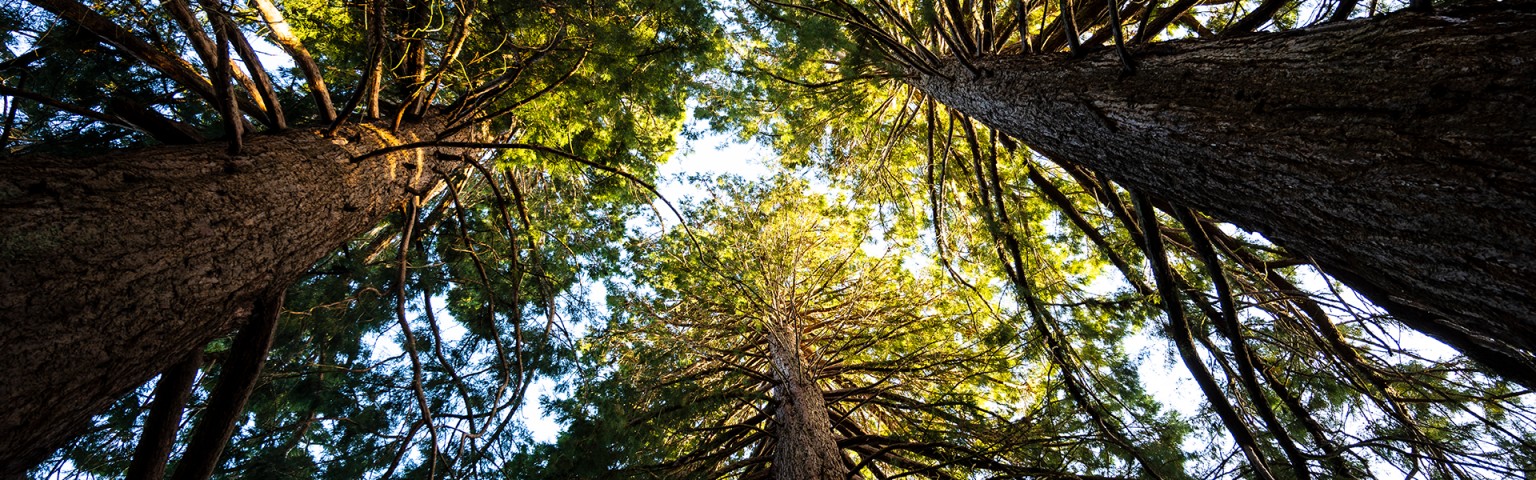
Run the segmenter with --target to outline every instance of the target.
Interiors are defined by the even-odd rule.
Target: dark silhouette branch
[[[215,104],[222,117],[225,134],[229,145],[227,151],[229,155],[239,155],[243,147],[243,129],[242,118],[236,100],[235,91],[231,82],[232,74],[234,70],[232,60],[229,53],[229,40],[226,29],[215,28],[216,48],[216,62],[210,69],[214,82],[213,84],[217,99]]]
[[[1220,308],[1219,319],[1226,327],[1220,330],[1226,335],[1236,361],[1240,380],[1254,408],[1289,459],[1294,477],[1303,480],[1311,478],[1306,461],[1306,455],[1299,449],[1274,412],[1258,381],[1254,359],[1243,335],[1232,293],[1219,259],[1201,223],[1190,209],[1177,206],[1174,210],[1178,220],[1188,234],[1190,242],[1206,267],[1208,275],[1214,287]]]
[[[236,334],[227,358],[222,365],[219,380],[211,394],[203,414],[195,427],[186,449],[172,476],[172,480],[201,480],[209,478],[218,467],[224,448],[239,425],[248,399],[256,386],[270,348],[282,309],[284,294],[280,291],[257,301],[247,324]]]
[[[138,128],[126,119],[103,113],[81,106],[60,101],[51,97],[26,90],[0,85],[0,94],[8,97],[25,99],[75,115],[109,124],[132,129]]]
[[[1251,33],[1270,21],[1279,10],[1290,2],[1286,0],[1264,0],[1261,4],[1237,22],[1230,25],[1222,31],[1222,34],[1231,36],[1242,35]]]
[[[196,72],[186,61],[157,49],[130,31],[118,25],[110,19],[73,0],[28,0],[33,4],[61,18],[77,24],[103,41],[140,60],[211,103],[217,104],[217,98],[212,84]]]
[[[163,372],[156,386],[149,414],[145,418],[140,438],[125,476],[126,480],[158,480],[163,479],[169,457],[175,444],[176,437],[187,401],[195,386],[195,381],[203,361],[203,349],[194,350],[187,358]]]
[[[215,28],[223,30],[225,36],[243,61],[249,74],[242,83],[264,115],[265,123],[277,132],[287,128],[287,123],[272,83],[253,48],[222,6],[221,0],[199,0],[205,13]],[[231,67],[231,71],[237,79],[241,79],[240,71]]]
[[[113,95],[108,102],[106,110],[110,115],[127,121],[132,128],[148,134],[155,139],[166,144],[196,144],[206,140],[199,131],[190,125],[170,119],[148,106],[141,103],[127,95]]]
[[[1250,429],[1226,397],[1195,349],[1190,329],[1163,245],[1162,235],[1151,203],[1139,194],[1133,192],[1133,200],[1144,229],[1144,245],[1155,278],[1161,301],[1168,316],[1168,335],[1174,342],[1183,362],[1233,438],[1237,446],[1248,460],[1255,475],[1262,479],[1274,480],[1273,475]]]
[[[432,474],[429,478],[434,478],[439,456],[439,441],[436,426],[432,419],[433,412],[423,386],[423,369],[414,334],[407,317],[406,305],[408,270],[409,247],[418,214],[419,197],[412,197],[405,206],[406,225],[401,234],[395,291],[397,320],[402,331],[404,341],[401,347],[409,356],[412,368],[412,387],[420,414],[429,434],[431,444],[430,467]]]

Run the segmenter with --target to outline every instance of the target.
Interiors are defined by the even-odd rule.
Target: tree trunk
[[[774,478],[778,480],[842,480],[848,478],[848,471],[833,435],[831,422],[822,392],[812,376],[806,370],[805,362],[801,357],[797,334],[785,326],[771,321],[767,322],[766,334],[775,385],[773,390],[775,403],[775,448],[771,465]]]
[[[1310,29],[1214,41],[1179,41],[1148,46],[1134,52],[1137,72],[1121,78],[1119,58],[1107,49],[1077,61],[1052,55],[979,60],[983,73],[978,79],[956,64],[944,66],[949,78],[920,75],[909,80],[933,98],[1025,143],[1045,155],[1101,171],[1128,187],[1210,213],[1305,255],[1412,326],[1459,349],[1512,380],[1536,387],[1536,196],[1536,7],[1528,3],[1426,14],[1402,13],[1379,19],[1336,23]]]
[[[90,158],[13,158],[0,160],[0,353],[0,406],[0,477],[22,473],[86,427],[92,415],[199,347],[244,323],[259,295],[289,284],[326,254],[371,227],[405,198],[439,179],[431,165],[459,152],[417,148],[353,163],[353,156],[416,139],[435,125],[424,124],[393,134],[371,126],[348,127],[330,139],[311,129],[248,138],[243,156],[226,156],[223,143],[128,150]]]

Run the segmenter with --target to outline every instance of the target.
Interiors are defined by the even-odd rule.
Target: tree
[[[1393,338],[1398,322],[1328,279],[1306,280],[1314,261],[1177,204],[1137,194],[1101,172],[1018,145],[1014,139],[938,102],[911,82],[914,71],[879,33],[924,39],[910,48],[913,59],[963,41],[947,29],[987,21],[994,36],[977,34],[969,40],[1004,38],[1019,24],[999,4],[971,3],[974,8],[1000,7],[995,22],[981,11],[945,18],[961,5],[910,5],[911,16],[889,15],[885,2],[861,4],[891,23],[874,24],[836,1],[816,7],[780,4],[755,17],[741,72],[784,86],[775,90],[749,79],[734,87],[737,97],[719,103],[716,124],[766,136],[791,166],[812,166],[884,212],[928,228],[933,256],[949,267],[984,264],[1008,280],[1031,336],[1067,395],[1105,441],[1104,450],[1141,467],[1141,476],[1169,478],[1186,473],[1161,466],[1133,429],[1144,420],[1120,407],[1124,390],[1098,373],[1119,367],[1097,352],[1120,347],[1125,337],[1105,335],[1118,329],[1156,332],[1197,383],[1211,422],[1195,427],[1195,435],[1222,446],[1193,458],[1193,475],[1275,477],[1365,477],[1392,465],[1408,476],[1428,470],[1443,476],[1520,475],[1525,461],[1500,458],[1507,445],[1524,444],[1528,435],[1480,420],[1442,430],[1471,405],[1455,399],[1505,399],[1517,404],[1524,391],[1478,373],[1505,365],[1470,366],[1464,359],[1423,356]],[[1111,293],[1083,270],[1060,267],[1060,252],[1093,258],[1125,284]],[[1380,428],[1367,434],[1334,424],[1335,419],[1367,411]],[[1252,4],[1232,3],[1197,21],[1240,15]],[[1033,22],[1059,29],[1049,11],[1032,10],[1030,39],[1037,35]],[[1214,474],[1197,459],[1244,457]],[[1387,438],[1399,447],[1367,453],[1360,445]],[[1441,398],[1425,411],[1416,400]],[[758,104],[777,105],[772,111],[753,111]],[[1312,404],[1321,397],[1341,403]]]
[[[881,221],[890,239],[934,261],[933,273],[909,283],[893,263],[848,257],[857,274],[898,280],[904,295],[875,288],[858,307],[911,321],[855,323],[868,348],[846,351],[855,364],[951,356],[977,344],[1006,352],[1011,365],[948,363],[863,392],[820,391],[829,422],[851,409],[886,415],[857,425],[880,434],[845,436],[848,466],[965,477],[973,471],[1156,477],[1366,477],[1391,468],[1403,476],[1502,477],[1529,475],[1536,444],[1529,395],[1460,357],[1424,355],[1401,344],[1396,320],[1327,278],[1307,275],[1321,257],[1282,248],[1218,222],[1220,209],[1148,194],[1113,171],[1047,148],[1019,148],[1026,132],[998,131],[936,101],[950,77],[966,91],[1021,75],[1001,67],[1013,53],[1062,51],[1080,58],[1040,64],[1044,74],[1118,59],[1120,72],[1160,64],[1155,51],[1184,52],[1179,43],[1136,46],[1181,31],[1239,36],[1271,22],[1277,30],[1297,25],[1301,9],[1277,0],[1119,5],[1112,2],[832,2],[713,13],[693,3],[453,3],[283,4],[289,30],[258,1],[253,11],[236,6],[116,3],[84,5],[38,0],[54,17],[15,4],[0,10],[12,42],[3,59],[6,149],[31,155],[4,159],[0,308],[14,305],[0,325],[6,373],[1,473],[22,470],[112,400],[79,441],[47,465],[83,473],[327,477],[556,476],[610,462],[564,463],[577,451],[633,460],[637,446],[661,446],[646,465],[700,465],[680,451],[716,441],[744,460],[740,429],[701,430],[685,422],[743,405],[769,405],[771,370],[727,369],[759,397],[707,400],[741,392],[728,382],[707,383],[706,391],[630,388],[652,377],[600,376],[565,407],[571,421],[564,445],[528,447],[514,417],[533,378],[565,375],[579,350],[562,341],[561,315],[589,315],[558,293],[625,266],[611,245],[643,198],[653,162],[670,151],[684,104],[697,97],[703,114],[767,136],[792,166],[812,165]],[[1137,370],[1143,353],[1165,353],[1197,382],[1199,408],[1189,417],[1165,414]],[[713,302],[739,290],[720,286],[725,254],[709,266],[647,276],[633,291],[642,300],[655,290]],[[270,32],[294,57],[294,74],[234,67],[248,33]],[[665,375],[684,352],[636,348],[581,374]],[[903,388],[1006,367],[1027,377],[988,376],[986,398]],[[1209,48],[1373,30],[1374,21],[1198,44]],[[633,429],[623,403],[657,391],[679,408]],[[743,20],[730,59],[714,48],[716,17]],[[1345,1],[1308,16],[1341,18],[1377,9]],[[910,292],[929,281],[961,295],[936,300]],[[633,321],[659,325],[676,318],[635,307]],[[1416,25],[1403,15],[1382,21],[1388,35]],[[753,308],[693,309],[713,321]],[[641,330],[644,341],[669,348],[683,340]],[[1111,40],[1128,49],[1108,58],[1088,51]],[[306,54],[325,66],[323,79],[306,71]],[[982,412],[1030,411],[1013,423]],[[1458,346],[1478,359],[1508,351]],[[955,317],[985,331],[953,333]],[[1489,365],[1521,379],[1517,362]],[[1402,321],[1428,324],[1388,302]],[[327,108],[328,87],[348,98]],[[722,64],[737,72],[726,78],[705,67]],[[1057,99],[1099,98],[1068,89]],[[178,430],[178,412],[196,426]]]
[[[1015,320],[933,268],[916,271],[902,263],[913,252],[898,233],[880,231],[868,209],[817,194],[804,194],[808,183],[780,176],[754,186],[724,178],[712,191],[713,199],[688,211],[697,224],[632,244],[633,268],[608,328],[590,340],[587,381],[558,408],[572,425],[555,446],[535,453],[554,477],[825,478],[917,476],[931,478],[964,478],[980,474],[1031,478],[1098,477],[1117,467],[1076,447],[1094,442],[1079,417],[1067,411],[1046,385],[1028,383],[1042,373],[1015,341]],[[1177,445],[1179,429],[1169,428],[1158,441],[1163,445]],[[879,257],[864,252],[882,247]],[[870,245],[878,237],[886,247]]]
[[[807,13],[843,24],[854,39],[848,59],[875,65],[864,72],[845,67],[848,78],[898,78],[933,99],[1051,158],[1094,171],[1136,191],[1196,209],[1255,232],[1310,258],[1408,324],[1453,346],[1510,379],[1536,387],[1536,338],[1530,335],[1536,295],[1536,258],[1529,243],[1535,224],[1530,165],[1536,118],[1531,116],[1530,62],[1536,16],[1525,2],[1440,9],[1436,14],[1403,12],[1377,19],[1342,21],[1286,32],[1249,34],[1270,22],[1283,29],[1295,24],[1298,9],[1277,1],[1220,3],[1224,10],[1202,20],[1189,0],[1162,5],[1110,2],[1061,2],[1053,15],[1056,2],[945,2],[941,5],[838,1],[816,4],[764,1],[769,17],[804,19]],[[1150,43],[1176,22],[1213,39]],[[1336,12],[1315,18],[1350,18],[1357,2],[1339,2]],[[826,25],[812,20],[809,35],[822,35]]]
[[[0,269],[0,349],[6,351],[0,400],[11,406],[0,419],[0,474],[17,474],[84,429],[90,417],[133,388],[248,321],[254,311],[277,312],[273,299],[342,243],[371,231],[390,210],[434,204],[439,214],[452,211],[443,179],[494,175],[507,166],[594,173],[642,190],[654,161],[668,153],[691,85],[674,77],[708,61],[713,52],[713,25],[702,6],[689,2],[618,4],[597,12],[582,3],[376,2],[340,5],[297,1],[280,8],[264,0],[251,4],[165,2],[150,10],[129,1],[88,6],[69,0],[41,0],[5,8],[7,46],[5,72],[6,111],[4,177],[3,265]],[[289,53],[295,68],[277,73],[263,66],[248,37],[260,31]],[[258,343],[236,354],[255,361],[247,382],[255,382],[268,351]],[[414,221],[370,234],[370,238],[411,237]],[[230,394],[226,410],[240,413],[244,395]],[[504,217],[504,236],[523,235]],[[339,87],[347,101],[332,104],[330,91]],[[637,202],[638,196],[608,194],[608,200]],[[393,294],[406,296],[402,280]]]

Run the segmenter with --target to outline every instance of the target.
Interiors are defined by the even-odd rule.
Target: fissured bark
[[[979,77],[958,65],[946,65],[947,76],[914,77],[911,81],[932,97],[1056,159],[1087,166],[1131,188],[1205,211],[1307,256],[1414,327],[1446,342],[1509,378],[1536,388],[1536,195],[1536,4],[1511,3],[1428,14],[1398,13],[1385,18],[1336,23],[1302,30],[1211,41],[1167,42],[1133,50],[1137,72],[1122,76],[1119,58],[1107,49],[1080,59],[1050,56],[981,59]]]
[[[778,480],[844,480],[850,475],[834,436],[823,393],[805,366],[796,332],[790,327],[767,320],[766,336],[774,381],[773,396],[775,404],[774,423],[774,436],[775,444],[771,466],[774,478]]]
[[[309,128],[247,138],[242,156],[228,157],[223,143],[136,149],[80,158],[16,157],[0,160],[0,377],[0,477],[20,474],[86,427],[90,418],[124,393],[244,322],[259,295],[287,285],[329,252],[372,227],[404,199],[438,180],[433,167],[462,152],[433,148],[413,149],[354,162],[354,157],[385,147],[417,140],[434,126],[426,122],[394,133],[368,125],[344,128],[330,139]]]

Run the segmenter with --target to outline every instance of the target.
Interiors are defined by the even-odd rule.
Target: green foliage
[[[672,229],[653,241],[631,241],[632,270],[615,289],[624,293],[607,327],[590,338],[582,352],[584,380],[571,397],[554,404],[569,426],[556,444],[540,452],[560,476],[580,457],[594,477],[651,476],[712,478],[750,475],[772,465],[773,409],[781,401],[774,392],[776,361],[763,339],[780,328],[792,333],[805,366],[820,387],[840,445],[867,473],[917,471],[965,476],[984,471],[1007,475],[1023,472],[1071,472],[1102,467],[1100,461],[1080,450],[1040,448],[1043,443],[1072,442],[1083,426],[1074,415],[1056,415],[1048,385],[1029,380],[1045,373],[1017,350],[1014,321],[932,268],[910,270],[901,260],[918,252],[883,235],[866,206],[805,192],[810,184],[780,176],[758,185],[722,177],[711,189],[713,199],[689,208],[692,230]],[[888,445],[922,445],[885,449]]]
[[[216,476],[244,478],[317,478],[497,476],[529,442],[517,414],[530,406],[529,386],[537,379],[563,376],[570,367],[571,326],[590,315],[582,297],[587,284],[614,271],[625,224],[650,197],[641,184],[652,180],[655,166],[672,154],[688,101],[700,86],[691,77],[721,62],[720,32],[707,5],[689,0],[614,2],[497,2],[389,4],[381,21],[365,3],[292,0],[279,4],[294,32],[322,67],[338,109],[365,90],[370,61],[375,53],[385,58],[379,112],[362,103],[353,118],[390,117],[411,97],[410,73],[400,67],[414,38],[427,45],[425,66],[446,65],[425,121],[443,130],[465,124],[493,133],[491,140],[531,146],[491,151],[448,166],[448,186],[425,195],[419,209],[392,217],[324,260],[289,289],[287,310],[262,376]],[[28,32],[31,47],[51,49],[41,59],[5,72],[5,83],[77,108],[106,113],[110,96],[128,94],[209,137],[221,135],[220,113],[173,81],[50,15],[13,2],[0,9],[8,32]],[[146,134],[22,99],[8,151],[86,153],[158,142]],[[121,475],[148,405],[147,391],[101,415],[96,435],[83,437],[43,469],[103,476]],[[156,46],[199,64],[183,32],[162,7],[109,1],[90,6]],[[286,68],[274,82],[292,125],[316,122],[319,114],[297,68]],[[227,349],[212,349],[187,417],[197,422]],[[233,12],[252,40],[267,31],[243,2]],[[456,20],[469,19],[460,56],[448,57]],[[368,29],[382,21],[393,36],[376,45]],[[429,7],[426,29],[412,27],[411,9]]]
[[[1051,417],[1075,417],[1099,460],[1085,464],[1126,475],[1233,476],[1252,474],[1251,466],[1222,462],[1236,451],[1226,427],[1190,394],[1169,394],[1167,375],[1179,375],[1197,365],[1180,365],[1167,338],[1162,301],[1152,288],[1140,237],[1146,227],[1130,214],[1129,192],[1066,159],[1045,158],[931,101],[903,80],[925,67],[924,49],[945,58],[1008,55],[1049,44],[1055,24],[1050,2],[1032,2],[1028,35],[1019,35],[1007,2],[847,2],[773,3],[740,15],[767,27],[745,29],[740,43],[790,48],[742,48],[743,74],[725,88],[746,96],[711,95],[728,106],[770,104],[777,108],[741,108],[713,118],[716,127],[761,139],[781,154],[783,168],[812,172],[876,213],[894,237],[906,239],[945,275],[986,292],[975,295],[1013,315],[1023,362],[1052,367],[1026,384],[1057,392]],[[1397,325],[1348,292],[1311,273],[1284,267],[1306,262],[1254,236],[1196,217],[1213,236],[1229,291],[1219,290],[1185,225],[1173,218],[1173,205],[1158,226],[1175,250],[1168,253],[1204,361],[1259,435],[1257,447],[1282,477],[1296,473],[1288,459],[1333,477],[1368,476],[1383,470],[1432,471],[1439,477],[1498,477],[1524,471],[1519,462],[1498,459],[1499,445],[1522,444],[1530,420],[1493,420],[1462,405],[1456,398],[1481,398],[1530,415],[1529,401],[1504,396],[1463,359],[1420,357]],[[1182,32],[1224,31],[1259,2],[1218,2],[1181,21]],[[1274,29],[1315,21],[1316,11],[1288,3],[1273,18]],[[961,47],[968,28],[981,46],[981,25],[990,21],[998,34],[990,49]],[[842,18],[844,40],[828,40],[824,26],[803,17]],[[1239,332],[1226,327],[1218,299],[1232,297]],[[1296,459],[1280,446],[1291,441],[1322,460]],[[1248,375],[1236,350],[1246,350],[1255,369]],[[1147,364],[1154,356],[1169,359],[1163,368]],[[1260,388],[1249,389],[1242,376],[1253,375]],[[1173,415],[1170,405],[1195,415]],[[1275,421],[1259,418],[1267,408]]]
[[[1258,436],[1257,449],[1286,476],[1285,439],[1299,445],[1313,476],[1366,477],[1391,469],[1438,478],[1528,475],[1536,462],[1536,416],[1527,393],[1492,379],[1462,358],[1415,353],[1396,323],[1305,267],[1309,261],[1194,213],[1220,256],[1213,269],[1171,204],[1150,227],[1129,216],[1129,191],[1067,159],[1046,158],[926,98],[905,81],[925,56],[1016,54],[1060,41],[1053,2],[1030,2],[1022,30],[969,53],[949,39],[994,15],[997,28],[1016,20],[1010,2],[848,2],[716,4],[686,0],[427,2],[426,27],[411,27],[412,4],[392,1],[376,19],[368,2],[289,0],[279,6],[322,67],[338,103],[365,92],[372,57],[383,57],[379,111],[362,106],[356,116],[390,119],[414,92],[404,61],[412,38],[427,44],[425,66],[447,65],[425,121],[482,127],[507,146],[453,167],[446,186],[327,257],[289,289],[287,310],[261,380],[216,476],[250,478],[570,478],[750,476],[770,464],[774,383],[764,339],[772,326],[795,332],[848,455],[870,476],[901,473],[961,478],[1069,475],[1219,477],[1253,476],[1206,399],[1166,386],[1194,366],[1211,370]],[[104,115],[114,98],[131,98],[209,138],[223,134],[219,112],[187,89],[58,19],[14,1],[0,8],[8,61],[27,49],[47,49],[38,60],[0,71],[5,86]],[[689,228],[634,227],[651,193],[621,172],[647,183],[676,148],[686,116],[774,148],[782,174],[762,183],[703,177],[712,198],[686,205]],[[13,96],[15,115],[5,152],[89,153],[158,143],[143,131]],[[121,475],[152,396],[145,385],[97,418],[92,430],[34,474]],[[1142,231],[1162,232],[1203,365],[1178,365],[1146,263]],[[187,37],[161,8],[106,0],[90,6],[146,39],[197,64]],[[1242,1],[1208,4],[1151,37],[1225,30],[1258,4]],[[532,384],[541,380],[561,385],[541,406],[563,422],[557,442],[537,445],[517,415],[533,407]],[[320,123],[298,69],[284,68],[275,84],[294,124]],[[209,360],[186,412],[196,422],[229,352],[227,339],[207,346]],[[1308,21],[1299,2],[1282,7],[1271,28],[1288,29]],[[456,20],[471,20],[461,56],[447,58]],[[1254,359],[1259,389],[1244,384],[1240,350]],[[606,317],[587,301],[600,282],[609,294]],[[397,35],[378,45],[368,31],[378,21]],[[1223,320],[1222,299],[1234,301],[1235,333]],[[253,38],[266,28],[245,20],[241,27]],[[237,19],[255,15],[237,3]]]

